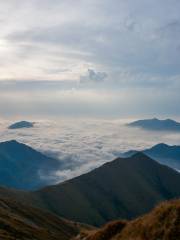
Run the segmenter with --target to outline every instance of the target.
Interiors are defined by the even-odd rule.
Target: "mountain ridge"
[[[103,224],[110,220],[121,218],[131,219],[148,211],[153,208],[155,204],[164,200],[180,197],[180,174],[168,167],[162,165],[153,160],[142,153],[137,153],[131,158],[118,158],[111,162],[106,163],[102,166],[86,174],[53,186],[46,187],[35,192],[44,205],[44,207],[48,207],[49,210],[57,214],[72,220],[82,222],[93,225],[98,226]]]
[[[138,152],[142,152],[146,154],[148,156],[152,158],[160,163],[168,166],[174,169],[179,170],[180,170],[180,146],[176,145],[169,145],[164,143],[160,143],[151,147],[140,151],[136,150],[132,150],[119,154],[123,157],[128,157],[133,155]]]
[[[20,190],[18,191],[14,189],[0,188],[0,197],[8,197],[17,199],[17,201],[22,201],[30,205],[50,211],[55,214],[68,219],[79,222],[83,222],[90,225],[99,226],[111,220],[121,218],[132,219],[149,211],[159,202],[173,198],[180,197],[180,174],[172,169],[161,164],[160,164],[144,154],[140,152],[135,154],[131,157],[127,158],[118,158],[99,167],[87,173],[59,184],[42,188],[38,190],[29,192]],[[14,141],[11,141],[12,146],[14,146]]]
[[[24,121],[18,121],[20,122],[16,122],[12,124],[9,126],[8,125],[8,129],[12,130],[24,128],[33,128],[34,126],[34,122]]]
[[[55,170],[60,167],[60,162],[56,159],[54,159],[43,154],[26,145],[15,140],[11,140],[0,143],[0,184],[9,187],[13,187],[19,189],[23,189],[30,190],[37,189],[44,186],[49,184],[53,180],[43,178],[43,176],[50,177],[51,172]]]
[[[153,119],[145,119],[139,120],[126,124],[127,126],[132,127],[137,127],[145,130],[158,131],[178,131],[179,133],[180,129],[180,123],[171,119],[168,119],[162,120],[155,118],[151,118]]]

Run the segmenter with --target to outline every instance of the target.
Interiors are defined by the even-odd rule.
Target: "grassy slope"
[[[0,239],[6,240],[15,239],[21,240],[21,239],[52,240],[67,240],[78,234],[80,227],[79,225],[69,221],[60,218],[46,211],[40,210],[11,200],[4,199],[0,199]]]
[[[76,240],[123,240],[155,240],[159,239],[164,240],[178,240],[180,236],[180,199],[175,201],[165,202],[161,204],[148,214],[139,218],[129,222],[119,221],[111,222],[107,224],[102,228],[98,230],[94,231],[87,232],[83,232]]]

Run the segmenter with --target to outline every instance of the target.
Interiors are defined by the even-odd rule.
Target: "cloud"
[[[4,81],[0,82],[0,115],[8,117],[20,116],[23,117],[54,118],[61,116],[72,117],[101,117],[105,118],[114,117],[130,117],[139,115],[143,116],[149,114],[167,116],[179,115],[179,105],[180,97],[179,92],[180,84],[178,75],[175,79],[163,78],[150,78],[144,75],[132,75],[125,79],[125,72],[116,80],[109,80],[109,78],[99,83],[90,81],[86,83],[80,84],[75,81],[13,81]],[[157,95],[153,95],[155,91]]]
[[[149,108],[151,112],[166,114],[179,113],[178,105],[179,95],[180,63],[179,26],[180,18],[179,14],[180,2],[176,0],[163,0],[146,2],[142,0],[114,0],[110,2],[106,0],[85,0],[74,1],[70,0],[55,1],[45,0],[42,4],[36,0],[29,1],[7,0],[0,2],[0,10],[1,14],[0,21],[1,26],[0,39],[0,80],[4,82],[0,85],[0,113],[4,115],[30,114],[51,115],[67,115],[110,116],[142,113],[146,114]],[[156,90],[157,94],[151,94]]]
[[[180,6],[180,2],[175,0],[157,1],[154,0],[146,4],[141,0],[129,1],[120,1],[114,0],[110,3],[109,1],[84,1],[80,0],[75,3],[71,0],[65,1],[50,1],[46,0],[41,8],[39,1],[17,1],[13,0],[0,3],[3,24],[0,35],[0,60],[3,64],[0,69],[1,79],[5,78],[44,79],[50,77],[54,80],[73,78],[77,80],[77,76],[81,75],[87,68],[92,69],[107,69],[107,72],[113,72],[120,68],[127,69],[131,69],[141,74],[147,73],[152,76],[166,73],[172,75],[180,74],[179,69],[180,56],[177,50],[179,47],[178,36],[180,19],[178,10]],[[62,72],[56,69],[70,69],[70,71]]]
[[[127,122],[132,121],[132,119],[118,120],[108,119],[110,120],[84,118],[78,119],[65,118],[61,117],[55,120],[40,120],[34,117],[31,121],[37,121],[33,129],[22,129],[14,131],[7,130],[7,126],[18,118],[19,121],[20,119],[18,115],[16,119],[6,120],[0,119],[0,142],[3,141],[14,139],[29,145],[38,150],[50,156],[57,158],[61,163],[61,168],[59,169],[50,176],[48,176],[50,181],[58,182],[80,175],[116,158],[119,153],[132,149],[142,149],[150,147],[155,144],[162,142],[178,145],[180,144],[180,134],[176,134],[148,132],[141,130],[129,128],[123,125]]]
[[[166,39],[168,38],[168,40],[170,39],[176,41],[178,41],[177,37],[179,37],[180,35],[180,19],[178,18],[176,19],[174,19],[168,22],[163,26],[158,29],[159,37]]]
[[[92,69],[88,69],[86,74],[81,76],[80,77],[80,82],[82,83],[91,81],[89,82],[104,82],[104,81],[108,76],[109,75],[105,72],[96,72],[96,71]]]

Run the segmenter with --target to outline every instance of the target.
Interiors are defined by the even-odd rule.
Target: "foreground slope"
[[[46,156],[39,152],[24,144],[18,142],[14,140],[0,143],[0,185],[13,188],[30,190],[39,188],[50,184],[51,180],[47,177],[50,176],[51,172],[56,170],[61,166],[59,161]]]
[[[48,209],[55,213],[65,217],[69,219],[94,225],[100,225],[114,219],[121,218],[130,219],[147,212],[155,206],[158,202],[169,199],[180,197],[180,174],[173,170],[156,162],[142,153],[139,153],[129,158],[119,158],[111,162],[105,164],[101,167],[81,176],[57,185],[45,188],[34,193],[40,200],[43,207]]]
[[[74,223],[60,218],[52,214],[42,210],[36,208],[30,207],[15,201],[4,199],[0,199],[0,239],[7,240],[16,240],[14,239],[23,240],[28,240],[32,239],[41,240],[66,240],[70,239],[78,234],[80,227],[80,225]]]
[[[153,211],[146,215],[138,218],[132,221],[126,222],[128,221],[115,221],[109,223],[99,230],[81,233],[76,239],[77,240],[122,240],[156,240],[160,239],[163,240],[176,240],[180,239],[180,200],[162,203],[157,207]]]

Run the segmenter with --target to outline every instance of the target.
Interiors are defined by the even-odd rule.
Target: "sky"
[[[180,0],[110,0],[42,0],[5,0],[0,0],[0,116],[7,118],[40,117],[44,118],[60,116],[81,117],[137,117],[146,116],[173,117],[178,118],[180,114],[179,104],[180,100],[180,19]]]

